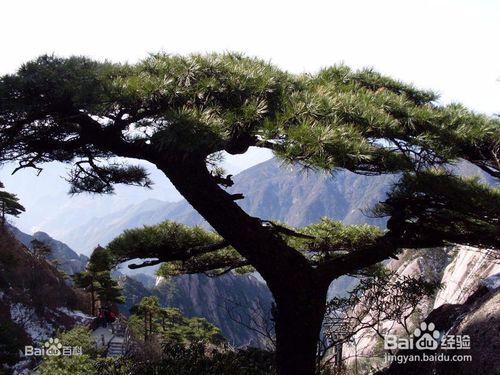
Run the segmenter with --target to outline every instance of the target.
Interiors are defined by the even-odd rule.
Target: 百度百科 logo
[[[58,338],[50,338],[40,347],[35,347],[31,345],[25,346],[24,351],[22,354],[27,357],[34,356],[63,356],[82,355],[82,346],[71,346],[63,345]]]

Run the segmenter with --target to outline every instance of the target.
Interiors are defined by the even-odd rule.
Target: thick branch
[[[158,259],[159,260],[155,260],[145,261],[139,264],[130,264],[129,263],[128,268],[133,269],[137,269],[141,268],[146,267],[157,265],[163,263],[163,261]]]
[[[230,195],[218,186],[207,169],[203,160],[190,159],[183,155],[175,155],[157,161],[157,166],[164,171],[174,185],[192,206],[206,219],[208,223],[263,275],[272,291],[279,294],[299,286],[294,284],[310,285],[314,283],[312,268],[305,257],[289,246],[279,236],[263,227],[260,220],[252,217],[247,214],[235,203]],[[291,280],[288,276],[292,274],[296,276]]]

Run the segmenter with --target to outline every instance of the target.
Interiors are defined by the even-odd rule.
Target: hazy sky
[[[234,50],[268,59],[285,69],[295,72],[310,71],[341,61],[355,67],[372,66],[383,72],[414,83],[421,87],[435,89],[441,93],[445,102],[460,101],[478,111],[493,113],[500,110],[500,50],[497,45],[500,34],[500,0],[464,0],[328,1],[257,1],[207,1],[185,0],[181,1],[75,0],[70,1],[44,0],[1,0],[0,5],[2,20],[0,27],[0,74],[14,71],[23,62],[43,53],[55,53],[59,55],[79,54],[116,61],[136,61],[148,53],[161,50],[174,53]]]
[[[500,0],[465,0],[329,1],[261,1],[207,1],[185,0],[181,1],[75,0],[1,0],[0,5],[0,75],[13,72],[24,62],[44,53],[87,55],[99,59],[134,62],[152,52],[161,51],[179,53],[234,50],[266,59],[285,69],[294,72],[315,71],[321,67],[341,62],[356,67],[371,66],[382,72],[413,83],[422,88],[433,88],[441,94],[443,102],[460,101],[475,110],[492,114],[500,111],[500,49],[497,44],[500,33]],[[0,175],[9,189],[18,190],[21,198],[28,202],[42,201],[47,189],[34,189],[35,183],[42,187],[42,182],[27,174],[11,177],[3,170]],[[229,160],[231,171],[237,171],[269,157],[269,153],[254,152],[249,155]],[[61,178],[56,189],[49,172],[46,183],[51,190],[66,189]],[[26,226],[33,227],[42,215],[33,214],[32,221],[25,213]],[[65,197],[58,205],[70,204]],[[155,186],[165,186],[166,180]],[[29,208],[37,207],[34,202]]]

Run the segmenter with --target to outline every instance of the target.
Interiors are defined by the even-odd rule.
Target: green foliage
[[[62,58],[43,56],[22,66],[17,73],[0,77],[0,164],[16,160],[23,169],[51,161],[73,163],[75,168],[69,179],[75,192],[110,193],[115,183],[149,186],[151,182],[143,168],[114,163],[115,157],[146,160],[153,163],[165,173],[188,200],[225,238],[198,228],[191,229],[171,223],[130,231],[111,243],[109,249],[117,262],[135,258],[156,258],[144,265],[163,263],[162,273],[206,272],[223,273],[233,269],[248,270],[249,262],[265,275],[274,293],[281,292],[280,300],[291,301],[290,289],[302,296],[308,294],[301,288],[311,288],[344,274],[352,273],[383,260],[403,246],[427,246],[449,241],[493,245],[498,228],[498,193],[487,193],[475,183],[453,177],[433,177],[425,170],[466,159],[493,176],[500,177],[500,120],[471,112],[461,105],[438,106],[435,93],[416,88],[369,70],[354,71],[344,66],[329,67],[315,74],[289,74],[263,61],[232,53],[184,56],[155,54],[133,65],[98,62],[82,57]],[[271,149],[282,160],[309,168],[331,171],[343,169],[365,174],[400,173],[405,176],[377,213],[390,215],[387,234],[382,235],[371,227],[346,227],[327,221],[305,229],[314,234],[314,238],[252,218],[235,208],[232,201],[239,197],[217,190],[217,184],[227,185],[231,178],[223,178],[211,155],[220,153],[243,154],[252,146]],[[97,285],[97,268],[80,277],[92,290]],[[230,231],[223,215],[208,215],[221,206],[228,222],[234,219],[234,231]],[[253,249],[239,243],[238,238],[255,238],[256,245]],[[317,263],[334,255],[333,262]],[[423,175],[429,184],[419,184]],[[293,272],[300,273],[292,283]],[[449,190],[435,182],[441,180]]]
[[[41,364],[40,369],[40,375],[65,375],[69,374],[76,375],[97,375],[94,367],[95,361],[85,354],[84,355],[70,356],[60,356],[50,357]]]
[[[128,230],[113,240],[107,247],[115,262],[122,262],[126,260],[137,258],[158,258],[158,262],[165,262],[157,273],[166,277],[189,273],[197,273],[210,272],[215,274],[236,268],[243,272],[242,267],[247,265],[246,260],[242,257],[217,234],[197,226],[191,227],[173,222],[166,221],[157,225]]]
[[[10,193],[6,191],[0,191],[0,223],[5,223],[5,215],[9,215],[17,217],[23,212],[25,212],[25,208],[19,203],[19,200],[15,194]],[[0,189],[4,189],[4,186],[0,181]]]
[[[317,223],[301,228],[299,232],[312,237],[307,239],[292,237],[289,238],[294,247],[303,249],[314,254],[316,260],[323,260],[333,256],[362,249],[363,248],[373,246],[378,238],[383,235],[383,231],[377,227],[364,224],[362,225],[346,225],[338,221],[335,221],[325,217]]]
[[[91,255],[85,271],[80,272],[73,275],[73,279],[77,287],[84,289],[91,294],[91,313],[95,314],[95,304],[97,297],[104,307],[115,303],[124,303],[125,299],[117,282],[111,277],[112,259],[112,255],[105,249],[101,247],[97,247]]]
[[[168,319],[169,328],[164,332],[166,340],[162,343],[162,355],[159,359],[143,358],[139,355],[134,354],[116,358],[102,358],[95,348],[89,330],[84,327],[77,327],[62,334],[59,338],[63,345],[74,346],[82,346],[83,356],[61,356],[45,357],[40,367],[40,374],[45,375],[57,374],[92,375],[167,374],[179,374],[266,375],[274,373],[274,357],[272,353],[266,352],[253,348],[235,351],[226,349],[221,346],[215,346],[223,343],[218,330],[203,319],[197,318],[187,319],[176,309],[165,309]],[[143,305],[152,307],[156,305],[153,299],[147,299]],[[133,319],[139,318],[133,315]]]
[[[57,356],[45,357],[40,367],[40,375],[50,375],[54,374],[61,375],[71,374],[76,375],[88,375],[97,374],[95,368],[98,353],[95,347],[95,343],[92,338],[90,330],[82,326],[76,326],[75,328],[63,333],[58,337],[61,343],[65,346],[69,346],[73,347],[78,346],[82,347],[82,355],[62,356]]]
[[[423,173],[413,174],[405,174],[388,195],[386,200],[375,207],[374,214],[380,217],[389,216],[388,228],[395,236],[399,236],[408,246],[429,244],[436,246],[445,241],[479,246],[494,247],[498,245],[498,235],[500,228],[499,214],[500,210],[500,190],[483,184],[476,178],[466,178],[454,176],[444,170],[429,170]]]
[[[17,73],[0,77],[0,161],[19,160],[24,167],[53,160],[68,162],[80,159],[70,179],[74,186],[72,192],[112,192],[114,182],[147,186],[151,183],[142,167],[99,163],[99,158],[108,159],[112,155],[151,159],[154,155],[186,153],[204,158],[216,152],[243,153],[251,146],[271,148],[282,159],[309,167],[329,170],[345,168],[362,173],[380,173],[413,170],[421,165],[440,164],[463,156],[489,172],[498,174],[498,143],[500,128],[498,120],[476,114],[457,104],[442,107],[435,104],[437,97],[434,93],[413,87],[368,69],[354,71],[343,65],[326,68],[316,74],[295,75],[282,71],[266,62],[232,53],[182,56],[155,54],[134,65],[98,62],[82,57],[59,58],[54,56],[43,56],[22,66]]]
[[[98,352],[95,347],[95,343],[91,335],[91,331],[88,327],[82,326],[76,326],[70,330],[66,331],[62,333],[58,336],[59,340],[66,346],[78,346],[82,347],[82,353],[86,354],[92,357],[97,356]]]
[[[98,276],[98,285],[96,289],[98,298],[103,306],[108,306],[111,304],[118,303],[120,304],[125,302],[125,296],[122,295],[122,290],[119,286],[117,281],[112,278],[110,272],[105,272]]]
[[[159,338],[161,342],[165,342],[188,346],[194,343],[200,343],[216,345],[222,345],[225,341],[219,329],[204,319],[198,317],[188,318],[183,315],[179,309],[173,308],[162,308],[159,304],[159,299],[155,296],[145,297],[136,305],[131,308],[131,315],[129,319],[129,326],[135,337],[143,337],[145,341],[149,340],[154,335]]]
[[[234,375],[272,375],[276,373],[273,353],[268,352],[253,348],[237,350],[214,350],[200,343],[187,346],[170,343],[163,345],[163,354],[159,360],[142,360],[132,357],[123,357],[115,359],[110,358],[98,360],[96,367],[99,375],[158,374],[172,375],[183,374],[189,374],[196,375],[201,374]]]
[[[306,166],[328,170],[343,168],[363,173],[373,173],[412,170],[423,165],[440,164],[458,157],[464,157],[497,172],[499,167],[494,155],[498,154],[498,141],[500,133],[500,121],[472,113],[460,105],[441,107],[435,105],[436,95],[430,92],[420,90],[369,70],[353,71],[345,66],[335,66],[324,70],[313,76],[304,77],[302,89],[294,92],[278,120],[267,124],[265,139],[281,139],[274,149],[280,157],[292,163],[300,163]]]
[[[250,272],[254,270],[242,256],[232,247],[227,247],[222,249],[190,257],[186,260],[174,261],[163,263],[157,273],[160,276],[166,277],[187,274],[204,273],[210,276],[217,276],[234,269],[237,273],[242,274]]]
[[[178,254],[197,247],[206,245],[215,244],[222,241],[221,237],[200,227],[190,227],[170,221],[166,221],[160,224],[152,226],[145,226],[141,228],[127,230],[108,244],[107,248],[113,256],[120,261],[143,257],[146,253],[150,258],[159,257],[166,253]]]

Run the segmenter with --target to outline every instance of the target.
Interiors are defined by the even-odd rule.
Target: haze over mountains
[[[117,194],[103,196],[83,194],[72,196],[67,195],[68,185],[64,178],[67,172],[67,166],[51,163],[38,178],[32,170],[22,171],[13,178],[8,176],[9,166],[0,169],[0,178],[11,192],[18,194],[27,211],[18,219],[14,220],[14,225],[28,234],[43,231],[65,243],[78,253],[89,255],[98,244],[105,245],[126,229],[158,223],[167,219],[189,224],[205,224],[203,220],[179,194],[164,175],[151,164],[144,163],[156,185],[149,189],[117,185]],[[234,185],[229,190],[234,193],[242,193],[246,198],[237,202],[252,215],[265,219],[278,220],[298,227],[310,224],[325,216],[350,224],[367,223],[384,225],[383,220],[370,218],[366,212],[381,199],[397,177],[390,175],[371,177],[358,175],[345,171],[340,171],[330,174],[301,170],[298,166],[282,165],[275,159],[270,159],[245,170],[233,177]],[[231,159],[225,162],[225,169],[233,173],[256,161],[265,159],[269,156],[261,155],[254,150],[246,160]],[[475,167],[462,163],[458,167],[461,174],[486,176]]]
[[[140,203],[148,199],[154,199],[171,202],[180,201],[182,198],[167,178],[153,165],[145,161],[121,159],[135,165],[139,164],[145,167],[154,183],[151,189],[120,185],[116,185],[116,193],[111,195],[100,195],[82,194],[72,196],[68,195],[69,184],[65,181],[71,166],[58,163],[50,163],[41,165],[44,171],[37,176],[37,171],[29,168],[18,171],[14,176],[10,175],[17,165],[12,163],[0,166],[0,179],[6,186],[7,190],[17,194],[27,211],[19,218],[12,220],[14,225],[23,231],[30,234],[39,231],[43,231],[58,239],[60,231],[66,231],[94,218],[99,217],[122,210],[134,203]],[[247,168],[270,158],[271,153],[253,147],[244,155],[232,156],[224,155],[223,167],[230,173],[236,174]]]
[[[280,164],[275,158],[247,169],[234,177],[234,185],[229,190],[233,192],[243,193],[245,198],[238,203],[251,214],[266,219],[279,220],[295,226],[305,226],[326,216],[352,224],[365,222],[383,225],[383,221],[366,216],[364,212],[382,199],[395,177],[390,175],[373,177],[360,176],[349,172],[341,171],[333,175],[303,171],[299,168]],[[86,221],[82,218],[79,226],[74,227],[70,225],[60,228],[57,233],[57,238],[68,244],[72,248],[84,254],[89,254],[98,244],[105,245],[124,230],[144,225],[152,225],[167,219],[191,225],[204,224],[203,220],[186,201],[168,202],[157,199],[147,199],[110,214],[92,218]]]

